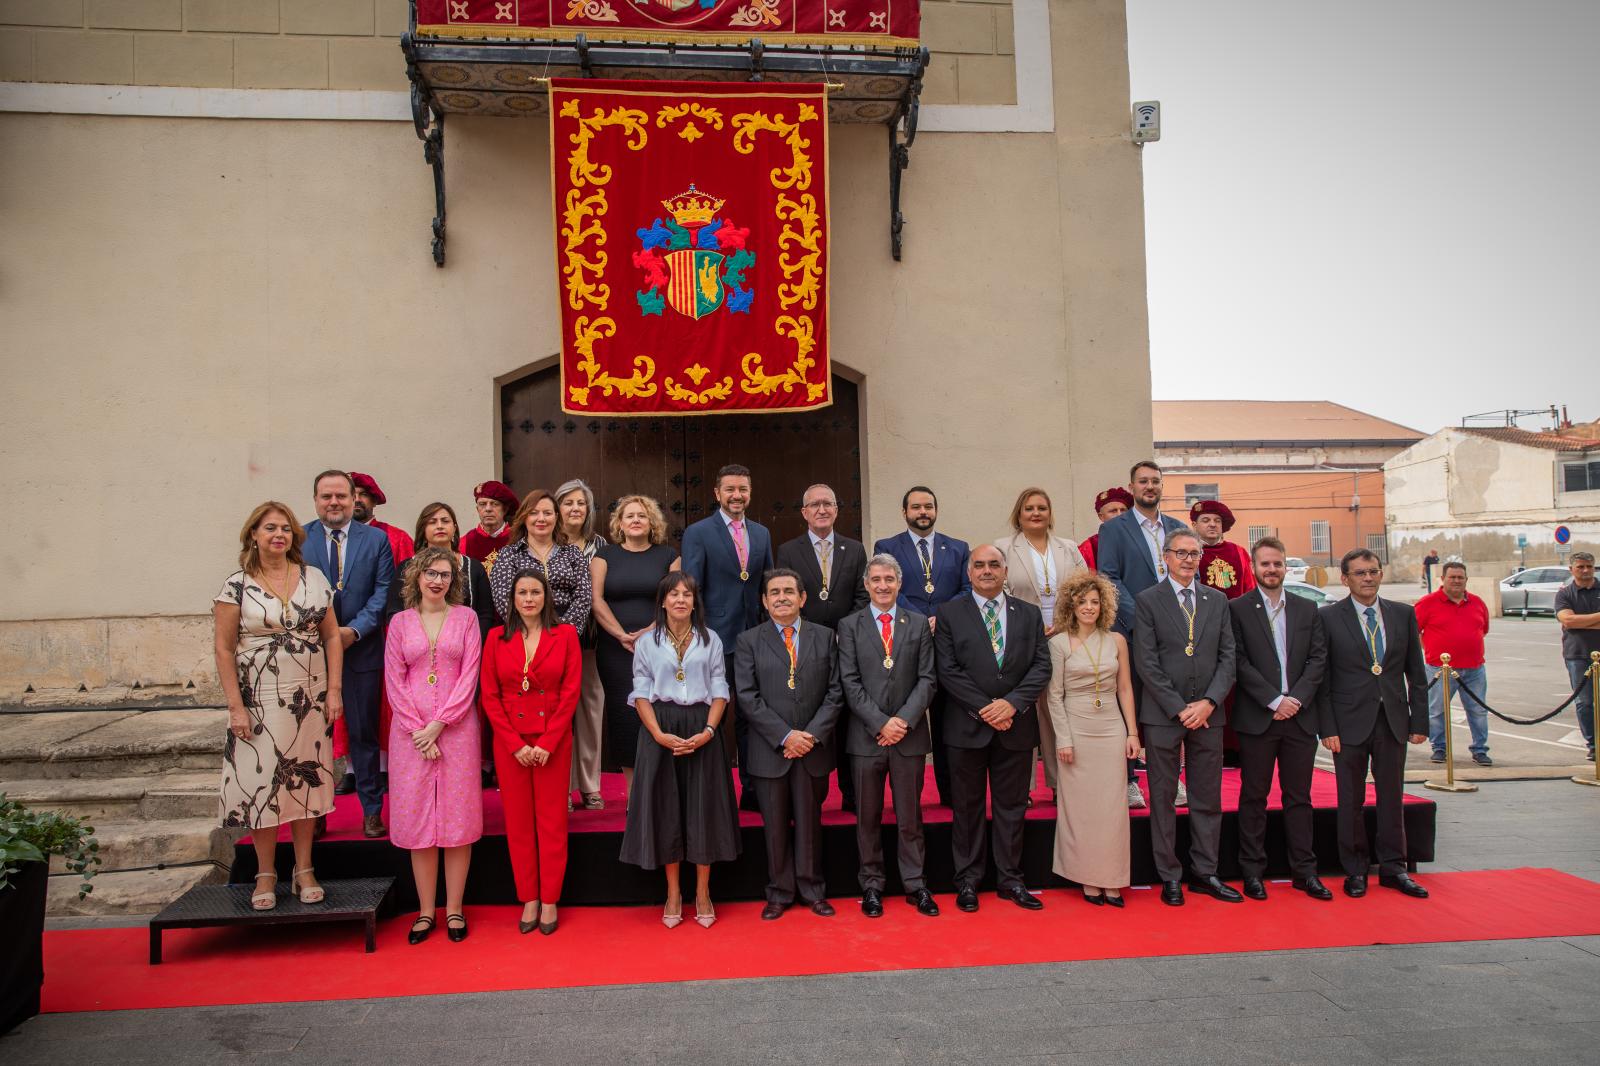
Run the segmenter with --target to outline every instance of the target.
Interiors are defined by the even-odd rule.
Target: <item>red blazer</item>
[[[568,624],[559,624],[544,633],[528,671],[529,689],[523,692],[524,660],[523,644],[520,639],[502,640],[505,626],[492,627],[485,641],[481,669],[481,705],[492,727],[496,742],[508,753],[514,753],[524,745],[537,746],[553,753],[568,737],[579,698],[581,683],[581,654],[576,630]]]

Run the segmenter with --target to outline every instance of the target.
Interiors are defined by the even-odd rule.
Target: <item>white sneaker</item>
[[[1136,780],[1130,780],[1127,785],[1127,793],[1128,807],[1136,809],[1143,809],[1147,807],[1145,798]]]
[[[1178,783],[1174,803],[1174,807],[1188,807],[1188,798],[1186,788],[1184,783],[1181,778]]]

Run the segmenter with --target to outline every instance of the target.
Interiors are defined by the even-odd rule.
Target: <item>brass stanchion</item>
[[[1590,655],[1590,664],[1588,672],[1591,686],[1591,720],[1593,729],[1596,717],[1600,717],[1600,651],[1592,651]],[[1600,744],[1595,744],[1595,757],[1594,776],[1576,775],[1570,779],[1576,783],[1591,786],[1600,786]]]
[[[1427,780],[1423,782],[1425,788],[1442,791],[1464,793],[1478,791],[1477,785],[1469,782],[1456,782],[1454,778],[1454,768],[1451,707],[1452,692],[1450,683],[1453,677],[1450,654],[1446,653],[1440,655],[1441,665],[1439,680],[1441,688],[1443,719],[1446,744],[1446,781]]]

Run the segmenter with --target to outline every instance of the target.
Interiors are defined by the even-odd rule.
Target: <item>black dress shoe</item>
[[[826,899],[821,899],[810,903],[809,908],[813,914],[823,917],[833,917],[836,913],[835,909]]]
[[[1236,890],[1229,886],[1214,876],[1192,878],[1190,882],[1190,887],[1192,891],[1201,893],[1223,902],[1232,903],[1238,903],[1243,901],[1243,896]]]
[[[356,782],[353,773],[346,773],[335,786],[334,791],[335,795],[349,795],[356,793]]]
[[[926,916],[937,917],[940,912],[938,906],[931,893],[926,888],[907,893],[906,898],[908,903],[914,905],[918,912]]]
[[[413,945],[420,944],[428,938],[435,926],[435,920],[432,916],[422,915],[417,918],[408,934],[408,944]]]
[[[1185,900],[1181,882],[1177,881],[1165,881],[1162,883],[1161,898],[1162,902],[1171,906],[1184,906]]]
[[[1083,898],[1087,903],[1097,906],[1102,906],[1106,904],[1108,898],[1102,893],[1095,895],[1091,895],[1084,891]]]
[[[1121,909],[1125,907],[1125,902],[1124,897],[1105,895],[1103,898],[1105,904],[1114,908]]]
[[[771,921],[780,918],[786,910],[788,905],[774,902],[768,902],[764,907],[760,916],[762,921]]]
[[[1042,910],[1044,906],[1042,902],[1034,896],[1022,885],[1014,885],[1007,888],[1000,889],[997,894],[1002,898],[1010,901],[1026,910]]]
[[[1343,890],[1346,896],[1352,898],[1361,898],[1367,893],[1367,875],[1357,875],[1355,876],[1347,876],[1344,881]]]
[[[447,936],[450,941],[458,943],[465,940],[468,935],[468,924],[463,914],[446,914]]]
[[[538,930],[541,935],[552,935],[557,931],[559,920],[558,918],[547,923],[542,921],[538,922]]]
[[[869,918],[880,918],[883,914],[881,891],[874,889],[868,889],[863,892],[861,903],[862,913]]]
[[[1254,877],[1245,877],[1242,883],[1242,892],[1244,896],[1254,900],[1266,900],[1268,895],[1263,879]]]
[[[1379,875],[1379,886],[1395,889],[1408,896],[1420,899],[1425,899],[1429,897],[1428,890],[1412,879],[1409,875],[1401,874],[1397,875]]]
[[[979,901],[976,891],[970,887],[962,887],[957,891],[956,904],[958,909],[964,912],[976,912],[979,908]]]
[[[1312,898],[1323,901],[1333,900],[1333,893],[1315,875],[1303,879],[1295,878],[1291,883],[1293,888],[1304,892]]]

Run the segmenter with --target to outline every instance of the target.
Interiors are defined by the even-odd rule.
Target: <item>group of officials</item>
[[[1264,537],[1248,551],[1224,539],[1233,515],[1218,501],[1196,503],[1187,525],[1162,512],[1161,468],[1146,460],[1095,500],[1100,530],[1080,544],[1056,535],[1048,493],[1024,489],[1011,513],[1012,536],[973,548],[936,530],[938,498],[922,485],[902,497],[905,531],[867,548],[837,531],[838,501],[828,485],[810,486],[801,501],[807,532],[780,546],[747,513],[754,487],[747,467],[723,467],[714,488],[718,511],[685,529],[679,558],[660,556],[649,624],[635,630],[601,608],[607,571],[587,486],[519,501],[498,482],[477,486],[480,526],[460,536],[452,512],[414,535],[325,506],[326,488],[358,497],[356,478],[330,472],[317,479],[319,521],[301,532],[283,504],[262,505],[241,535],[241,567],[217,602],[264,601],[259,635],[297,629],[306,649],[328,648],[323,700],[332,719],[349,706],[349,756],[369,835],[383,835],[378,726],[380,584],[398,581],[413,612],[412,687],[430,699],[448,612],[474,609],[480,621],[460,655],[505,697],[489,716],[500,774],[530,775],[529,803],[570,802],[574,706],[595,679],[573,645],[546,683],[536,664],[559,631],[593,613],[633,658],[627,702],[640,720],[623,860],[667,871],[669,928],[681,921],[678,863],[700,867],[695,918],[711,925],[708,867],[739,852],[730,766],[737,757],[745,802],[762,811],[768,867],[765,920],[799,904],[826,916],[819,817],[832,774],[857,817],[863,913],[879,917],[887,884],[882,842],[886,782],[895,814],[899,877],[908,902],[926,916],[940,913],[925,881],[921,791],[930,753],[940,800],[951,808],[957,908],[974,911],[992,850],[998,896],[1031,911],[1043,907],[1021,877],[1023,828],[1038,750],[1057,795],[1056,872],[1083,885],[1089,903],[1120,905],[1129,870],[1127,807],[1146,804],[1133,772],[1141,741],[1148,768],[1153,853],[1166,904],[1184,903],[1184,886],[1227,902],[1265,898],[1266,796],[1278,777],[1294,888],[1327,900],[1312,848],[1311,776],[1318,740],[1332,752],[1338,781],[1338,840],[1347,896],[1363,896],[1373,858],[1383,885],[1420,898],[1428,893],[1408,876],[1400,796],[1406,744],[1427,740],[1427,679],[1413,610],[1379,598],[1383,569],[1373,552],[1352,550],[1339,563],[1350,597],[1320,609],[1284,590],[1284,545]],[[296,886],[311,884],[309,819],[331,808],[317,784],[273,782],[270,813],[253,793],[229,799],[229,823],[259,830],[295,822]],[[225,799],[234,742],[254,743],[263,719],[247,653],[252,615],[218,614],[219,671],[237,659]],[[531,863],[555,845],[562,854],[529,880],[523,926],[553,932],[566,820],[545,810],[514,819],[542,840],[521,847]],[[1218,878],[1224,748],[1240,765],[1239,853],[1244,895]],[[665,538],[659,512],[621,499],[609,529],[640,552]],[[390,737],[437,761],[442,724],[423,712]],[[1369,766],[1377,786],[1377,835],[1369,845],[1363,814]],[[1189,807],[1188,874],[1177,850],[1176,805]],[[522,703],[547,721],[547,743],[515,720]],[[394,573],[402,550],[433,568]],[[451,884],[452,940],[457,930],[460,885]],[[434,831],[420,846],[455,847]],[[302,539],[286,554],[282,526]],[[314,694],[318,663],[303,675]],[[297,619],[290,605],[309,586]],[[566,502],[582,497],[569,525]],[[229,625],[244,643],[223,643]]]

